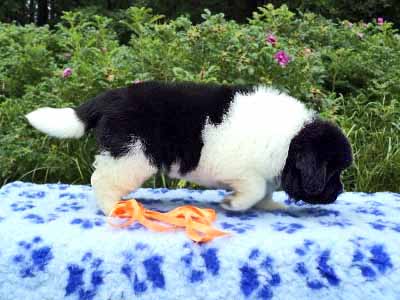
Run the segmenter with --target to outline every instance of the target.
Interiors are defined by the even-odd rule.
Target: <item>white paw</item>
[[[102,203],[103,204],[102,206],[100,202],[98,202],[97,205],[100,210],[106,215],[104,216],[109,216],[113,210],[114,209],[114,205],[110,204],[104,205],[106,204]]]
[[[286,210],[287,208],[287,206],[281,203],[273,201],[272,199],[267,199],[269,200],[263,200],[256,204],[256,208],[267,211],[282,210]]]
[[[249,203],[240,198],[233,196],[227,196],[229,197],[225,198],[223,202],[221,203],[221,207],[222,207],[227,210],[232,211],[244,211],[252,207],[252,203],[249,204]]]

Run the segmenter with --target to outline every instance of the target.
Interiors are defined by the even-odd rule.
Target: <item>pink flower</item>
[[[272,45],[272,46],[276,46],[275,45],[277,41],[277,38],[272,34],[268,34],[266,37],[266,42]]]
[[[274,58],[279,65],[283,67],[284,67],[291,61],[291,57],[286,54],[285,51],[281,50],[274,55]]]
[[[134,79],[133,84],[138,84],[143,82],[143,80],[135,80]]]
[[[384,18],[382,17],[378,17],[377,19],[377,23],[380,27],[381,26],[384,24]]]
[[[70,77],[72,74],[72,69],[68,67],[69,68],[64,69],[63,73],[63,77],[66,78]]]

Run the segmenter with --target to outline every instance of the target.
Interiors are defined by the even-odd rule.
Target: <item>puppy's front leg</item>
[[[265,179],[260,177],[254,176],[252,177],[250,176],[245,179],[241,179],[233,182],[229,182],[229,184],[232,188],[234,190],[234,194],[227,197],[221,204],[222,207],[228,210],[235,211],[241,211],[249,209],[262,199],[265,195],[266,191],[266,184]]]
[[[268,193],[261,201],[256,204],[256,208],[263,210],[270,211],[279,210],[283,210],[287,208],[285,205],[277,202],[273,201],[272,196],[272,192],[270,193]]]

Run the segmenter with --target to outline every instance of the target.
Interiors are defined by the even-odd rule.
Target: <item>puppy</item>
[[[280,186],[294,199],[314,204],[332,203],[343,190],[339,174],[352,163],[352,152],[348,140],[338,127],[320,119],[297,100],[273,89],[261,86],[252,87],[182,83],[165,83],[148,81],[105,92],[76,108],[41,108],[26,115],[31,125],[44,133],[57,138],[79,138],[90,130],[94,131],[100,151],[95,160],[91,182],[100,208],[108,215],[121,197],[138,188],[150,177],[160,171],[172,178],[181,178],[204,186],[230,189],[234,192],[223,201],[222,205],[226,210],[243,211],[255,205],[261,208],[271,210],[282,207],[272,201],[272,193]]]

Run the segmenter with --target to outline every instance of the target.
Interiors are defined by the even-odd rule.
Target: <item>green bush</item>
[[[348,190],[376,191],[381,190],[400,191],[400,41],[400,37],[391,24],[334,22],[309,12],[298,17],[285,6],[275,9],[270,4],[260,8],[245,25],[225,20],[222,14],[213,15],[206,9],[202,15],[203,21],[195,25],[186,16],[165,22],[162,17],[153,15],[150,9],[133,7],[128,10],[117,26],[131,33],[129,41],[125,46],[119,43],[114,22],[104,17],[79,13],[66,13],[55,29],[0,24],[0,178],[3,183],[16,179],[40,182],[55,182],[89,183],[91,164],[96,150],[92,135],[77,141],[63,141],[49,138],[31,128],[24,118],[24,114],[40,106],[64,107],[78,104],[106,89],[125,85],[137,80],[197,81],[240,84],[245,83],[260,83],[275,86],[302,100],[328,118],[337,122],[351,139],[355,156],[354,166],[344,173],[344,181]],[[157,176],[150,181],[150,185],[185,186],[184,181],[166,181],[164,177]],[[290,56],[289,64],[282,66],[277,63],[275,56],[278,51],[283,51]],[[68,67],[72,69],[72,76],[64,78],[61,72]],[[272,33],[276,39],[275,45],[265,39]]]

